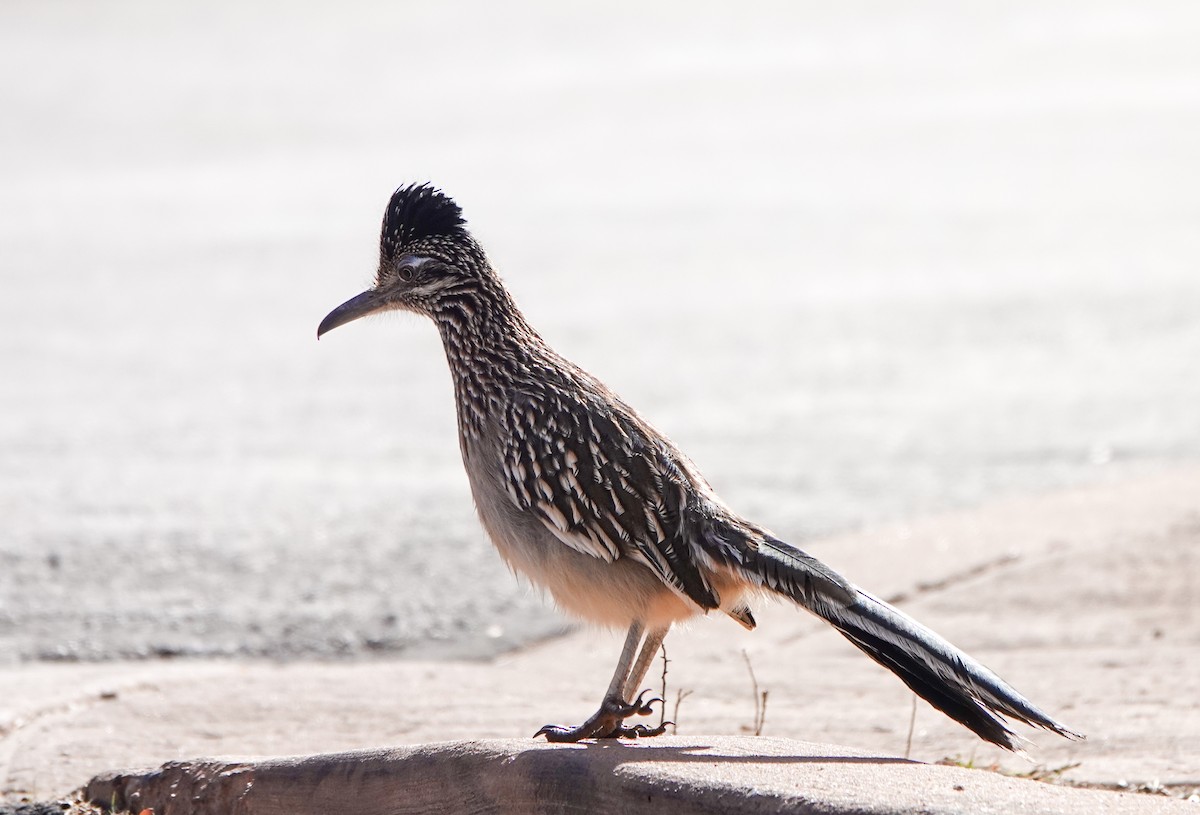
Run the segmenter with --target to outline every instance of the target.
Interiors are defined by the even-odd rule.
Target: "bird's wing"
[[[503,415],[505,444],[503,467],[508,495],[516,506],[537,516],[561,542],[580,552],[611,562],[623,557],[634,559],[652,570],[666,585],[706,609],[716,608],[720,601],[697,561],[705,556],[690,543],[685,524],[690,487],[667,444],[631,415],[560,392],[518,396]]]

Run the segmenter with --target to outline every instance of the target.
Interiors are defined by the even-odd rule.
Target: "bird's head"
[[[388,310],[405,310],[435,316],[446,304],[475,289],[492,273],[482,250],[466,229],[461,209],[453,200],[432,185],[413,185],[396,189],[384,213],[380,241],[380,260],[375,282],[371,288],[337,307],[325,317],[318,328],[318,337],[332,329],[372,313]]]

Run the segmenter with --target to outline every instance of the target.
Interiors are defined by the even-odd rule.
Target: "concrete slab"
[[[418,813],[545,813],[580,812],[634,815],[641,813],[744,813],[748,815],[787,812],[803,815],[930,815],[946,813],[1054,813],[1061,815],[1195,813],[1195,805],[1150,796],[1072,789],[956,767],[930,765],[834,746],[769,738],[737,737],[664,737],[649,742],[554,745],[518,740],[448,742],[387,750],[264,760],[201,760],[172,763],[155,771],[108,774],[89,783],[85,797],[99,804],[113,802],[135,813],[149,807],[157,815],[414,815]]]

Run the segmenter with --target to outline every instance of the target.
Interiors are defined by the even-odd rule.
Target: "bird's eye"
[[[410,266],[401,266],[398,270],[398,276],[401,281],[407,282],[411,282],[414,276],[415,272],[414,268]]]

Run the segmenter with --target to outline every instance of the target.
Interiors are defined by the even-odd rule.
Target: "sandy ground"
[[[1095,783],[1159,783],[1188,794],[1200,785],[1200,605],[1194,576],[1200,571],[1200,470],[1192,468],[1114,486],[994,503],[982,509],[816,542],[812,550],[966,648],[1088,739],[1078,743],[1032,732],[1031,764],[987,746],[922,703],[917,710],[910,756],[927,762],[950,758],[982,767],[998,762],[1009,771],[1066,767],[1064,778]],[[0,796],[45,798],[64,793],[100,771],[196,756],[298,754],[452,739],[526,736],[546,722],[572,722],[591,712],[606,682],[620,641],[603,632],[583,631],[498,658],[480,661],[266,662],[191,660],[26,665],[0,670]],[[905,754],[912,694],[822,624],[789,608],[771,605],[761,611],[759,630],[749,633],[724,620],[704,620],[668,639],[668,701],[682,734],[739,734],[753,724],[753,693],[742,651],[749,656],[760,688],[769,692],[765,734]],[[689,694],[673,712],[680,690]]]

